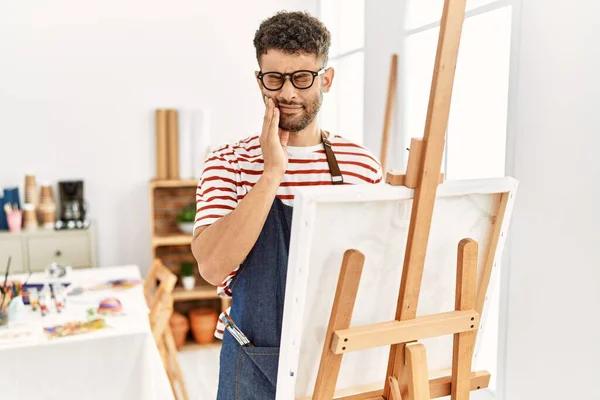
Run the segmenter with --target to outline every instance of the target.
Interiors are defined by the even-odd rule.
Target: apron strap
[[[332,176],[332,182],[335,186],[335,184],[343,184],[343,177],[340,170],[337,160],[333,151],[331,147],[331,143],[327,137],[324,131],[322,131],[322,138],[329,168]]]

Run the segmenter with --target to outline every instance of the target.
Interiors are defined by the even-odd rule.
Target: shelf
[[[188,187],[196,187],[198,184],[198,180],[188,179],[184,180],[150,180],[150,188],[167,188]]]
[[[214,341],[208,344],[199,344],[193,341],[186,341],[186,343],[178,350],[181,352],[204,350],[220,348],[222,343],[222,341],[218,339],[215,339]]]
[[[191,244],[192,238],[193,236],[189,234],[173,234],[175,235],[161,236],[154,236],[152,239],[152,245],[155,247],[159,246],[182,245],[187,245]]]
[[[218,296],[216,287],[210,286],[205,287],[198,287],[192,290],[187,290],[183,288],[175,288],[172,295],[174,300],[175,301],[203,300],[210,299],[220,299],[220,297]]]

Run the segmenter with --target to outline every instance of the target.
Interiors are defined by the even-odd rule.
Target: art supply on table
[[[33,311],[37,311],[37,310],[39,306],[39,294],[37,288],[31,288],[26,292],[28,293],[27,298],[28,301]]]
[[[93,332],[107,327],[104,319],[100,318],[96,318],[88,321],[74,321],[68,322],[62,325],[57,325],[48,327],[44,327],[45,334],[51,339]]]
[[[9,256],[5,274],[4,280],[0,289],[1,293],[0,306],[0,328],[8,324],[8,317],[7,302],[10,298],[7,298],[8,288],[7,284],[11,261],[11,256]]]
[[[9,304],[8,309],[8,320],[9,328],[19,325],[22,323],[26,322],[27,310],[24,303],[21,295],[17,295],[12,298]]]
[[[51,294],[50,289],[47,283],[45,283],[43,288],[41,294],[39,298],[39,303],[41,311],[42,316],[46,316],[49,312],[49,308],[51,301]]]
[[[7,282],[12,258],[13,257],[9,256],[7,265],[5,273],[4,281],[2,287],[0,288],[2,293],[2,298],[0,302],[0,309],[4,309],[5,307],[6,296],[8,291]]]
[[[116,279],[105,282],[91,286],[86,288],[86,290],[94,291],[109,290],[107,289],[116,290],[123,290],[128,289],[139,286],[143,282],[139,279],[135,278],[126,278],[122,279]]]
[[[65,288],[63,285],[53,285],[53,289],[54,299],[56,310],[60,313],[64,309],[66,301]]]
[[[229,315],[228,316],[225,312],[224,317],[226,319],[221,319],[227,329],[241,346],[246,347],[254,347],[254,346],[245,335],[234,322]]]
[[[62,266],[55,262],[53,262],[46,268],[46,272],[49,277],[54,279],[58,279],[66,277],[72,269],[72,267],[68,266]]]
[[[101,300],[97,309],[97,314],[106,315],[118,315],[122,314],[123,308],[122,304],[119,299],[114,297],[109,297],[111,298],[106,298]]]

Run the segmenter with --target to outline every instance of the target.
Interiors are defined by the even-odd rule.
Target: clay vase
[[[174,311],[170,319],[170,325],[173,335],[177,349],[180,349],[184,344],[186,340],[187,334],[189,330],[189,322],[187,318],[182,314]]]
[[[217,310],[210,308],[195,308],[190,311],[190,324],[193,336],[196,342],[200,344],[210,344],[214,339],[214,333],[216,328],[218,317]]]

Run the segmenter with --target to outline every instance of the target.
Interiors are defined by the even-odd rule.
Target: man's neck
[[[304,130],[297,132],[291,132],[289,136],[288,146],[297,147],[305,147],[317,145],[322,142],[321,131],[315,118]]]

